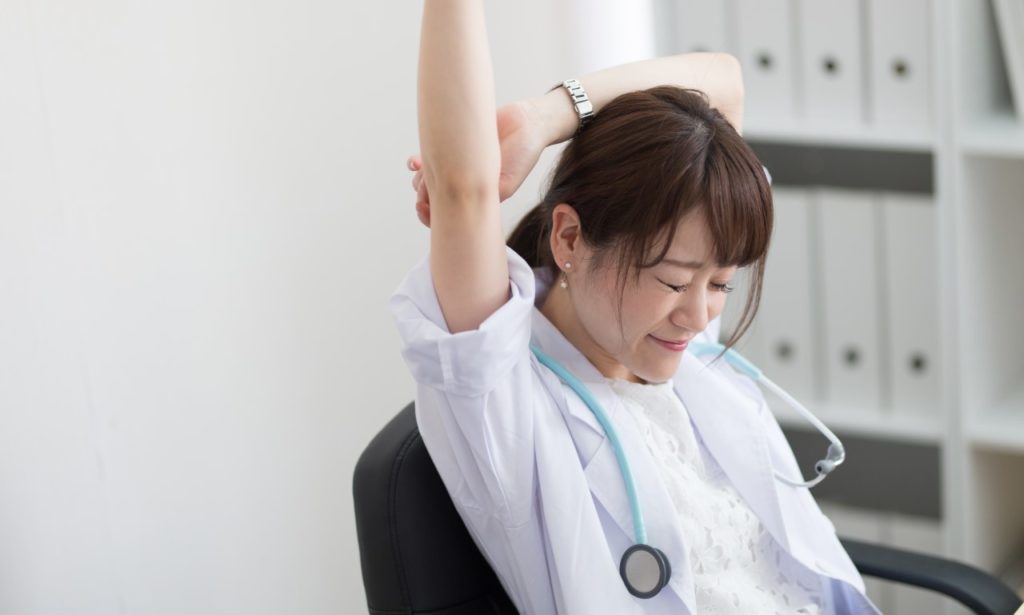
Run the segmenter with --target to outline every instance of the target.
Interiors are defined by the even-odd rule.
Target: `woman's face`
[[[648,382],[665,382],[677,371],[683,350],[663,342],[685,342],[702,331],[723,311],[737,266],[721,267],[713,262],[708,230],[703,212],[698,209],[681,221],[664,260],[652,268],[641,270],[638,282],[631,274],[627,279],[623,295],[620,329],[617,300],[618,269],[610,261],[605,267],[592,271],[586,269],[590,259],[584,257],[578,271],[570,276],[571,296],[579,324],[586,335],[582,342],[593,346],[580,349],[605,376],[636,381],[636,376]]]

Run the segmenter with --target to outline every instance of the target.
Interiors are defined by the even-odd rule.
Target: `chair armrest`
[[[1011,615],[1022,605],[1022,599],[997,577],[972,566],[951,560],[882,545],[863,542],[846,538],[839,538],[858,570],[862,574],[935,591],[955,599],[976,613],[988,615]]]

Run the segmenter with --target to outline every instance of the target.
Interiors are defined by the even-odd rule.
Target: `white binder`
[[[752,128],[762,125],[792,120],[795,116],[795,66],[794,37],[791,0],[735,0],[736,29],[736,54],[742,64],[745,88],[745,114],[747,122]]]
[[[867,0],[867,36],[869,64],[869,79],[868,90],[870,99],[868,113],[871,122],[880,126],[895,127],[909,131],[922,132],[931,126],[932,115],[930,38],[934,4],[932,0],[901,0],[897,2],[882,0]]]
[[[763,356],[759,365],[768,377],[799,400],[810,406],[818,396],[815,386],[817,381],[816,372],[815,342],[813,326],[816,316],[812,294],[813,259],[810,202],[807,191],[793,188],[774,188],[774,227],[766,270],[762,301],[758,317]]]
[[[887,540],[887,528],[885,516],[879,512],[827,501],[820,501],[819,508],[830,520],[839,536],[876,544],[884,544]],[[890,584],[876,578],[864,576],[866,594],[883,613],[890,613]],[[916,613],[914,610],[907,613]]]
[[[730,20],[726,17],[730,3],[726,0],[681,0],[676,6],[676,30],[679,43],[679,52],[710,51],[731,51],[729,29]]]
[[[895,513],[889,513],[889,543],[895,547],[937,556],[945,557],[941,521]],[[892,613],[943,613],[943,605],[949,601],[936,592],[902,584],[892,586],[888,598]]]
[[[861,0],[798,0],[799,13],[800,48],[804,101],[804,114],[811,123],[841,122],[844,127],[863,124],[865,89],[862,60]]]
[[[825,402],[830,406],[840,408],[865,417],[879,412],[882,405],[881,384],[878,274],[880,269],[877,231],[879,225],[875,200],[871,193],[833,189],[818,190],[817,211],[818,217],[817,250],[820,260],[820,287],[822,292],[825,381]]]
[[[887,323],[886,348],[890,377],[892,410],[898,412],[939,415],[940,361],[938,340],[941,333],[937,308],[939,304],[936,260],[937,256],[934,203],[931,197],[885,193],[880,198],[883,223],[885,266],[885,308]]]

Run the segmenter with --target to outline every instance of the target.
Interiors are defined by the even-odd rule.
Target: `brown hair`
[[[666,255],[680,220],[701,207],[711,233],[713,256],[720,266],[750,267],[750,291],[738,327],[725,345],[730,348],[748,330],[760,300],[764,266],[772,230],[773,210],[770,187],[761,163],[732,125],[709,104],[704,93],[671,86],[660,86],[621,95],[608,103],[565,148],[552,173],[550,185],[542,201],[523,218],[508,238],[508,245],[534,267],[546,267],[556,276],[560,273],[550,250],[551,215],[557,203],[570,203],[579,215],[582,239],[595,251],[595,269],[613,254],[619,267],[619,303],[621,316],[622,294],[630,270],[638,280],[642,269],[656,266]],[[665,241],[658,254],[653,254],[656,243],[664,237]]]

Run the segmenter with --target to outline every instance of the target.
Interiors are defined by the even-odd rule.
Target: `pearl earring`
[[[564,289],[568,288],[567,276],[563,271],[560,283],[560,288]],[[565,266],[567,269],[571,268],[572,264],[566,261]]]

